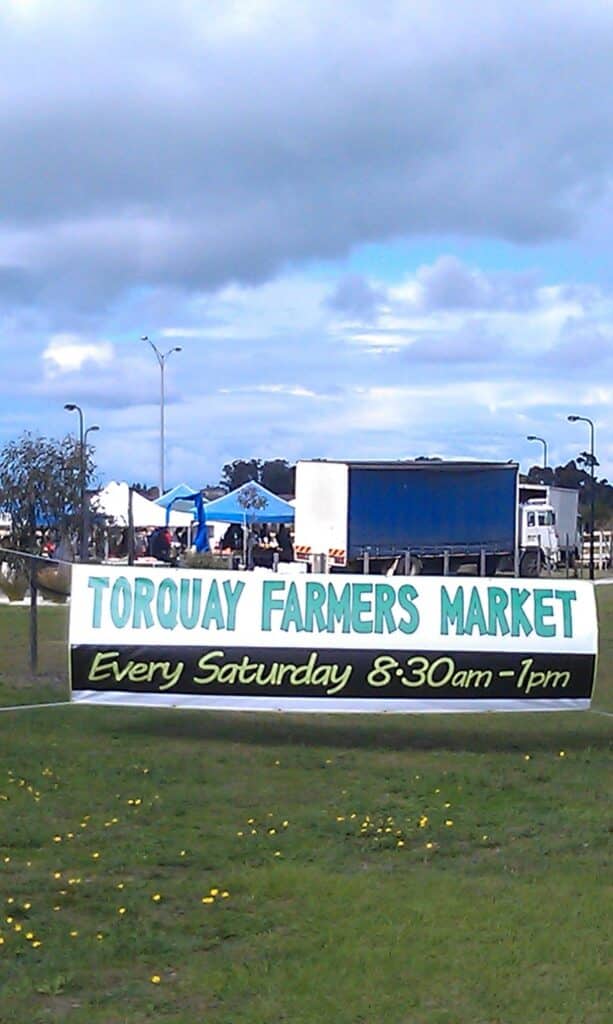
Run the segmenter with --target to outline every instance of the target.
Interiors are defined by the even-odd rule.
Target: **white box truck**
[[[543,484],[519,483],[519,502],[524,508],[524,514],[528,515],[532,511],[536,522],[546,507],[553,510],[555,532],[557,537],[561,563],[572,567],[580,556],[582,543],[582,525],[578,510],[579,506],[579,492],[575,489]]]

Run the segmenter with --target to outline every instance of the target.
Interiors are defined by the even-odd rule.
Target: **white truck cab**
[[[520,505],[520,544],[522,549],[534,549],[541,552],[542,559],[551,568],[555,568],[560,560],[560,552],[556,526],[556,518],[554,509],[551,505],[540,499],[531,499]]]

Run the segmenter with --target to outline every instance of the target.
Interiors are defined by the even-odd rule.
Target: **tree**
[[[229,490],[234,490],[250,482],[258,482],[275,494],[292,494],[294,487],[294,470],[285,459],[277,459],[265,461],[255,458],[247,460],[236,460],[223,466],[220,483]]]
[[[26,432],[16,441],[9,442],[0,452],[0,509],[11,516],[12,524],[11,544],[20,550],[34,551],[37,530],[46,527],[54,527],[60,536],[68,536],[79,531],[82,516],[81,501],[81,456],[79,441],[69,435],[58,441]],[[95,472],[91,447],[87,446],[85,454],[85,487],[91,482]]]
[[[275,460],[265,461],[262,465],[260,482],[265,487],[272,492],[278,495],[294,494],[294,487],[295,471],[285,459],[275,459]]]
[[[253,481],[260,482],[261,461],[257,459],[245,460],[237,459],[223,466],[221,480],[220,482],[230,490],[234,490],[246,483]]]

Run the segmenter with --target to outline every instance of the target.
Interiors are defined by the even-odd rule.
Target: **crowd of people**
[[[248,528],[245,535],[241,524],[230,524],[217,545],[212,549],[213,553],[236,556],[237,560],[245,561],[248,568],[256,566],[272,567],[276,561],[291,562],[294,558],[292,531],[283,524],[256,524]],[[168,527],[158,527],[150,530],[140,529],[135,531],[134,558],[153,558],[157,561],[172,563],[178,562],[189,548],[190,540],[187,528],[172,529]],[[129,537],[127,528],[111,535],[108,553],[112,558],[123,558],[128,556]]]
[[[283,524],[257,524],[250,527],[245,538],[242,526],[238,524],[230,524],[223,537],[220,544],[221,553],[240,553],[246,555],[247,566],[272,566],[275,560],[286,562],[293,562],[294,554],[292,536],[289,529]]]

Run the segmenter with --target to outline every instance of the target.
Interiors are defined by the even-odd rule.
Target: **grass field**
[[[484,716],[280,716],[68,706],[0,713],[0,1022],[115,1024],[150,1021],[223,1024],[320,1024],[603,1024],[611,1019],[608,872],[610,866],[611,718],[594,712]],[[4,705],[66,699],[66,610],[40,609],[40,677],[33,682],[27,675],[27,611],[1,606],[0,702]],[[595,708],[613,711],[613,586],[598,588],[601,647]]]

